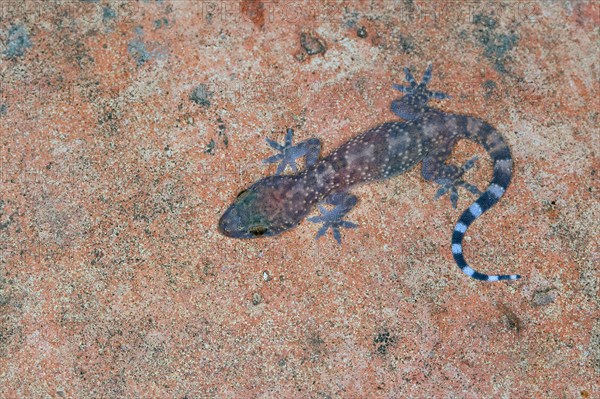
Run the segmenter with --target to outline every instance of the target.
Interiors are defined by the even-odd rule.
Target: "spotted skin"
[[[391,111],[405,120],[387,122],[366,131],[346,142],[326,157],[319,159],[321,142],[314,138],[294,146],[292,142],[293,131],[289,128],[284,145],[268,140],[266,142],[281,153],[269,158],[265,162],[281,162],[276,174],[260,180],[241,192],[219,221],[219,229],[222,234],[235,238],[253,238],[277,235],[296,226],[320,203],[333,205],[332,211],[320,205],[321,216],[310,218],[312,222],[323,224],[316,238],[323,236],[330,227],[335,239],[341,243],[340,228],[353,228],[357,225],[343,218],[357,203],[356,197],[348,193],[349,188],[362,183],[389,178],[404,173],[422,161],[422,176],[441,185],[436,197],[449,193],[452,205],[456,207],[459,186],[480,196],[459,218],[452,235],[452,254],[460,270],[474,279],[486,281],[517,280],[519,275],[489,275],[478,272],[468,265],[463,256],[463,238],[469,226],[500,199],[510,183],[512,171],[512,159],[509,148],[502,136],[490,125],[473,117],[446,113],[428,106],[428,100],[448,98],[444,93],[428,91],[427,84],[431,78],[431,64],[425,72],[422,81],[419,85],[406,67],[405,73],[408,86],[395,85],[393,87],[406,95],[391,102]],[[476,157],[461,167],[446,163],[459,139],[467,139],[482,145],[493,160],[494,166],[491,183],[483,193],[474,186],[462,180],[463,174],[474,165]],[[306,168],[297,173],[295,159],[305,156]],[[282,175],[287,164],[295,173]]]

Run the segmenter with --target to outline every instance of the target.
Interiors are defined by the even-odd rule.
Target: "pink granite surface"
[[[478,2],[376,1],[138,1],[88,1],[22,2],[3,0],[0,4],[0,250],[0,397],[5,398],[543,398],[600,398],[599,243],[599,4],[585,1]],[[447,200],[433,201],[437,187],[421,178],[418,168],[398,178],[352,190],[361,200],[349,216],[361,228],[345,232],[341,248],[330,236],[314,241],[318,227],[307,222],[281,236],[253,241],[228,240],[216,231],[218,217],[242,188],[275,170],[260,161],[272,154],[263,137],[281,140],[285,127],[295,128],[298,140],[318,136],[327,152],[368,127],[394,118],[388,105],[397,95],[390,85],[403,82],[402,66],[411,66],[419,75],[431,61],[435,66],[431,87],[454,96],[435,105],[447,111],[474,115],[499,128],[511,146],[515,160],[514,181],[503,200],[470,229],[465,246],[466,258],[481,271],[520,273],[524,278],[516,283],[483,284],[466,278],[453,263],[449,246],[454,222],[474,197],[463,192],[456,211]],[[469,178],[483,188],[492,168],[482,148],[462,142],[454,152],[457,162],[478,154],[483,158]]]

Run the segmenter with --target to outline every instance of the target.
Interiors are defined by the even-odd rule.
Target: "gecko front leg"
[[[298,169],[296,163],[296,159],[305,156],[306,167],[313,166],[317,161],[319,157],[321,148],[321,144],[320,140],[316,138],[312,138],[296,145],[292,145],[294,132],[294,130],[288,127],[284,143],[280,144],[268,138],[265,139],[270,146],[281,153],[272,156],[264,160],[263,163],[273,163],[280,162],[275,174],[280,175],[285,169],[288,164],[295,174]]]
[[[462,178],[465,172],[472,168],[479,157],[472,158],[463,165],[459,167],[458,166],[446,163],[452,151],[453,141],[447,144],[449,145],[442,146],[440,150],[430,154],[422,160],[422,174],[423,178],[429,181],[433,181],[441,185],[434,198],[437,199],[449,192],[452,207],[456,209],[458,197],[458,188],[461,187],[476,195],[481,195],[482,193],[477,187],[469,183],[465,182]]]
[[[319,230],[315,239],[318,239],[326,233],[329,228],[332,228],[333,235],[337,242],[341,245],[341,235],[340,228],[356,228],[358,225],[352,222],[344,220],[344,216],[357,204],[357,197],[351,194],[344,192],[333,194],[326,198],[325,203],[336,206],[332,210],[328,210],[321,204],[318,206],[322,216],[312,217],[308,219],[310,222],[317,223],[323,223],[323,226]]]

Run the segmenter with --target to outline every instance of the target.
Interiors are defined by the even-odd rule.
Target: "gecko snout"
[[[245,221],[240,214],[239,209],[235,206],[231,206],[221,217],[218,224],[218,229],[224,236],[235,238],[255,238],[267,235],[272,235],[270,230],[264,223]]]
[[[241,219],[238,212],[235,208],[229,208],[221,217],[218,224],[218,230],[224,235],[230,237],[238,237],[242,226]]]

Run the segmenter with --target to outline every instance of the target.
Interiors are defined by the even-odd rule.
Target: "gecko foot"
[[[393,87],[406,95],[404,97],[394,100],[391,105],[391,110],[403,119],[412,120],[416,119],[426,110],[429,99],[445,99],[451,97],[444,92],[434,92],[427,89],[427,86],[431,79],[432,73],[432,64],[429,64],[423,76],[421,83],[417,83],[413,75],[407,67],[404,68],[405,75],[405,79],[409,86],[394,84]]]
[[[307,140],[297,145],[292,145],[294,132],[292,128],[288,128],[286,134],[284,143],[280,144],[268,138],[265,139],[268,144],[274,149],[280,152],[280,153],[267,158],[262,163],[273,163],[280,162],[275,174],[280,175],[285,169],[289,165],[293,172],[296,173],[298,169],[296,163],[296,159],[306,156],[305,157],[306,166],[311,166],[315,164],[319,157],[321,144],[319,140],[315,138]]]
[[[359,226],[357,224],[343,219],[346,214],[357,204],[357,197],[353,195],[345,193],[332,194],[327,198],[326,203],[336,206],[332,210],[328,210],[321,204],[318,206],[322,216],[308,218],[309,221],[315,223],[323,223],[323,226],[319,230],[315,239],[318,239],[326,233],[329,228],[331,228],[335,239],[341,245],[341,235],[340,228],[355,228]]]
[[[456,177],[452,179],[448,178],[440,178],[435,181],[442,186],[435,195],[435,199],[438,199],[449,192],[452,205],[456,210],[458,197],[458,187],[462,187],[466,189],[470,192],[478,196],[483,193],[475,186],[462,180],[462,177],[464,173],[473,167],[478,158],[477,156],[468,161],[461,167],[457,170]]]

